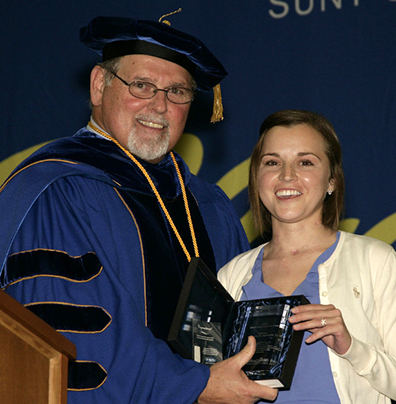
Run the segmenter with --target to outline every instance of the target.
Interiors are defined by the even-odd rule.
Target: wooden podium
[[[76,348],[74,344],[6,293],[0,290],[0,402],[6,404],[67,404],[67,396],[68,359],[76,359]]]

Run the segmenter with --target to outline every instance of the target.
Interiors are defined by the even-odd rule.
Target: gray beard
[[[157,137],[143,140],[137,135],[135,130],[132,131],[128,139],[128,150],[134,155],[146,161],[151,161],[155,160],[160,159],[165,156],[168,150],[169,144],[169,128],[166,131],[162,133]]]

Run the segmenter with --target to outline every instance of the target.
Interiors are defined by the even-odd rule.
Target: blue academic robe
[[[165,341],[169,326],[183,281],[188,262],[146,180],[136,165],[113,143],[82,128],[74,137],[55,141],[38,151],[17,168],[0,192],[0,222],[2,226],[0,237],[1,287],[71,340],[77,346],[77,362],[70,364],[68,403],[192,403],[204,388],[209,376],[208,368],[174,354]],[[187,190],[201,256],[214,272],[236,255],[249,248],[244,232],[229,200],[219,187],[207,183],[192,175],[180,156],[176,156]],[[158,165],[152,165],[141,161],[156,185],[191,255],[194,251],[182,201],[180,186],[171,157],[167,155]]]

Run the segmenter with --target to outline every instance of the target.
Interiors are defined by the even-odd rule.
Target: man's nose
[[[158,113],[162,114],[166,112],[168,103],[167,94],[166,90],[161,89],[157,89],[155,95],[150,99],[149,108],[153,110]]]

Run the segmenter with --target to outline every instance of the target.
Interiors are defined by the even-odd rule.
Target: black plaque
[[[308,300],[303,295],[235,302],[233,299],[212,273],[199,258],[193,258],[189,266],[184,285],[181,293],[168,338],[170,344],[183,358],[194,359],[210,366],[222,358],[226,359],[238,353],[245,345],[249,335],[253,335],[256,339],[257,344],[256,353],[243,369],[249,378],[265,385],[282,389],[289,389],[291,384],[304,332],[295,332],[288,321],[292,308],[301,304],[309,304]],[[210,323],[214,326],[212,330]],[[218,351],[222,351],[218,356]]]
[[[210,366],[221,361],[223,358],[223,347],[221,327],[221,323],[207,322],[199,320],[193,320],[193,359],[198,362]]]

